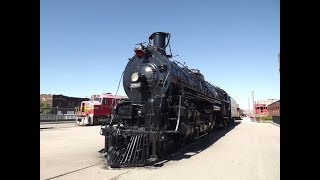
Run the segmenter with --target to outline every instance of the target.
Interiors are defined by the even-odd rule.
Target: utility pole
[[[59,114],[58,113],[58,106],[56,107],[57,111],[56,122],[56,127],[58,123]]]
[[[279,69],[279,74],[280,72],[280,53],[279,51],[278,57]]]
[[[253,107],[253,115],[255,115],[255,111],[254,102],[254,91],[252,91],[252,95]]]
[[[249,96],[248,99],[248,114],[250,111],[249,100]]]

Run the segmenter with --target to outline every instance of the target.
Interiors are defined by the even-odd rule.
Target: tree
[[[51,108],[49,103],[45,101],[40,101],[40,115],[45,115],[50,114]]]

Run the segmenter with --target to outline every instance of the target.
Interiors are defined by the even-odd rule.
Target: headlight
[[[134,82],[135,82],[139,79],[139,75],[138,72],[133,72],[135,73],[132,73],[131,77],[131,81]]]

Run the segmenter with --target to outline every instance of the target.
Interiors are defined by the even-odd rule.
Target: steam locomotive
[[[118,103],[114,110],[113,116],[110,122],[101,127],[101,135],[105,136],[105,147],[103,152],[109,166],[114,167],[141,166],[155,163],[171,149],[186,142],[200,137],[212,131],[218,127],[222,127],[234,122],[232,109],[237,108],[236,102],[222,89],[206,81],[198,69],[190,69],[178,62],[172,59],[172,55],[170,45],[170,33],[162,32],[155,32],[149,38],[149,43],[146,47],[140,42],[134,50],[135,54],[129,61],[123,73],[123,85],[125,92],[128,96],[128,100]],[[170,54],[165,50],[170,47]]]

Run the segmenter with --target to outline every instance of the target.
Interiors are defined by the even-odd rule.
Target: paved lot
[[[223,130],[219,130],[188,145],[173,155],[165,162],[159,164],[159,167],[146,167],[119,169],[110,169],[104,164],[104,160],[98,152],[104,145],[104,137],[99,134],[100,130],[100,126],[92,126],[82,127],[62,125],[55,127],[40,130],[40,173],[41,179],[131,179],[135,179],[139,180],[148,179],[222,179],[254,179],[252,180],[262,179],[271,180],[280,179],[280,127],[274,125],[269,123],[259,123],[253,122],[249,119],[245,119],[231,127]]]

